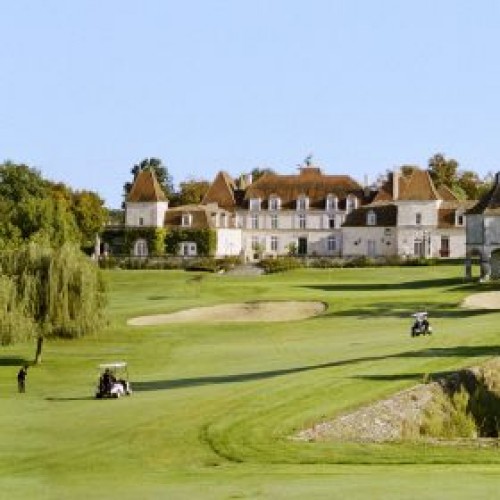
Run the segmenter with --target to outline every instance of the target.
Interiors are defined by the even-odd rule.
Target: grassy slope
[[[33,346],[14,346],[0,350],[0,490],[5,498],[162,498],[168,493],[170,498],[343,498],[449,498],[491,497],[499,483],[500,455],[493,450],[460,450],[419,445],[373,445],[296,443],[287,438],[294,430],[421,381],[423,375],[473,364],[499,353],[497,324],[500,313],[460,310],[455,306],[476,287],[461,283],[461,267],[358,269],[323,271],[298,271],[288,274],[258,277],[205,276],[201,282],[191,281],[191,275],[181,272],[109,272],[111,326],[97,338],[68,342],[50,342],[46,347],[44,364],[29,371],[27,394],[21,397],[15,393],[15,375],[19,362],[32,356]],[[330,306],[322,317],[296,322],[265,324],[174,325],[134,328],[125,326],[126,317],[175,310],[199,305],[260,299],[323,300]],[[118,401],[93,401],[91,397],[98,362],[127,359],[136,391],[133,397]],[[436,333],[432,338],[409,338],[410,312],[424,308],[430,311]]]

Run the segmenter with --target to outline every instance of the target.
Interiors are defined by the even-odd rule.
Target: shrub
[[[303,267],[303,263],[301,260],[294,257],[280,257],[276,258],[270,258],[264,259],[259,262],[259,266],[264,269],[265,273],[274,273],[287,271],[298,268]]]
[[[343,259],[337,257],[331,258],[333,257],[323,257],[321,258],[314,259],[309,262],[309,267],[326,269],[331,268],[340,268],[344,267],[345,263]]]
[[[420,428],[421,435],[438,438],[444,438],[448,439],[457,438],[468,438],[477,437],[477,428],[474,418],[469,410],[469,393],[462,387],[450,397],[440,391],[434,398],[430,405],[426,408]]]

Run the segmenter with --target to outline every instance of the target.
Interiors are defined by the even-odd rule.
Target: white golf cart
[[[411,328],[411,336],[413,337],[421,335],[432,335],[432,328],[429,322],[428,317],[428,312],[423,311],[412,314],[412,316],[415,319]]]
[[[132,391],[129,380],[127,363],[122,361],[118,362],[99,364],[99,377],[95,396],[98,399],[113,398],[118,398],[125,395],[131,395]]]

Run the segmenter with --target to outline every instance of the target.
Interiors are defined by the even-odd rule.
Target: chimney
[[[398,168],[395,168],[393,172],[392,179],[392,185],[393,191],[392,196],[393,194],[393,199],[396,200],[399,198],[399,185],[400,173]]]
[[[250,174],[246,174],[246,182],[247,186],[251,185],[253,180],[253,177],[251,173]]]
[[[364,187],[363,189],[364,193],[364,197],[367,198],[370,196],[371,189],[368,183],[368,176],[366,173],[364,176]]]

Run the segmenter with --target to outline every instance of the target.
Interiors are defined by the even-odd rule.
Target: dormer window
[[[251,198],[250,201],[249,207],[251,211],[259,211],[261,207],[261,199],[259,198]]]
[[[181,225],[184,227],[190,227],[192,224],[192,214],[188,213],[183,213],[182,216]]]
[[[274,211],[280,210],[281,206],[281,199],[278,197],[274,196],[269,199],[269,210]]]
[[[367,214],[367,219],[366,221],[367,225],[372,226],[376,225],[376,214],[373,210],[369,210]]]
[[[352,195],[350,195],[347,197],[346,204],[346,211],[349,213],[356,209],[358,205],[358,201],[356,197]]]
[[[325,208],[327,211],[331,211],[339,209],[338,208],[338,197],[332,194],[328,195],[326,199]]]
[[[464,226],[465,220],[464,212],[461,210],[457,210],[455,214],[455,225],[458,226]]]
[[[302,210],[300,211],[308,210],[309,206],[309,198],[303,195],[298,198],[296,203],[297,207],[297,210]]]

